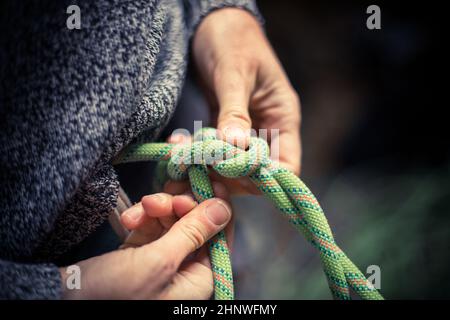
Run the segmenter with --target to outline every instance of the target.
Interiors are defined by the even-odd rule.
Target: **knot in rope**
[[[263,139],[251,137],[248,150],[244,150],[218,139],[216,129],[206,128],[194,133],[194,143],[185,145],[178,145],[163,143],[147,143],[130,146],[121,153],[114,163],[142,161],[158,161],[158,177],[169,178],[177,180],[189,178],[194,197],[200,202],[215,197],[208,174],[209,167],[224,177],[234,178],[248,176],[257,187],[278,209],[288,220],[318,251],[331,293],[335,299],[350,299],[350,288],[363,299],[382,299],[381,295],[339,247],[336,243],[327,220],[319,203],[311,191],[296,175],[269,159],[269,147]],[[230,255],[224,231],[222,231],[208,243],[214,280],[215,299],[234,299],[234,291]]]
[[[223,141],[216,138],[216,129],[206,128],[195,135],[193,143],[184,145],[177,145],[172,149],[170,158],[167,165],[167,172],[170,178],[174,180],[182,180],[187,178],[189,168],[193,165],[209,166],[220,175],[230,178],[235,178],[249,176],[259,171],[263,167],[267,167],[273,163],[269,158],[269,148],[267,142],[261,138],[251,137],[248,150],[244,150],[240,148]]]

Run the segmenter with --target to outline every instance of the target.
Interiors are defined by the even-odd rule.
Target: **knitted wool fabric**
[[[257,15],[255,4],[250,0],[216,1],[191,0],[187,1],[164,0],[106,1],[47,0],[35,2],[6,0],[0,3],[0,24],[2,32],[0,40],[0,282],[0,298],[59,298],[61,294],[61,283],[59,271],[52,261],[88,235],[105,220],[116,204],[119,184],[110,160],[126,145],[141,138],[152,141],[169,119],[177,102],[185,75],[189,37],[202,17],[215,9],[227,6],[241,7]],[[66,29],[67,6],[77,4],[81,10],[81,30]]]

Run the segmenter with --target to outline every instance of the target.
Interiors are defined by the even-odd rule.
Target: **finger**
[[[166,193],[158,193],[152,195],[143,197],[141,201],[148,220],[156,220],[153,218],[158,218],[159,223],[166,229],[169,229],[178,219],[174,213],[173,204],[173,196]],[[144,222],[140,224],[145,228],[146,219],[143,219]]]
[[[271,149],[278,148],[278,159],[273,159],[279,161],[280,165],[291,171],[297,175],[299,175],[301,170],[301,144],[299,128],[296,126],[291,129],[290,127],[282,129],[279,134],[271,138]],[[291,156],[293,155],[299,155],[297,156]]]
[[[168,180],[165,184],[163,188],[163,191],[170,194],[175,195],[183,194],[184,193],[188,190],[189,190],[189,184],[185,181],[178,181]],[[179,133],[175,133],[177,134],[173,134],[166,140],[170,143],[179,144],[185,144],[190,143],[192,139],[191,136],[186,135]]]
[[[239,183],[245,191],[246,193],[254,195],[260,195],[261,193],[253,182],[247,177],[244,177],[237,179]]]
[[[167,299],[171,300],[178,299],[204,300],[209,298],[213,290],[211,267],[206,246],[202,247],[189,258],[185,259],[178,269],[178,271],[172,279],[171,283],[163,292],[161,299]]]
[[[174,181],[170,180],[165,184],[164,188],[164,192],[175,195],[185,195],[187,194],[192,195],[189,182],[185,181]],[[221,198],[228,201],[229,199],[229,192],[223,183],[215,181],[213,181],[212,184],[215,196]],[[221,177],[221,176],[214,172],[211,172],[211,176],[215,179],[220,179],[224,181],[233,181],[229,179]]]
[[[175,260],[178,267],[186,257],[204,244],[211,238],[220,231],[223,230],[231,218],[231,209],[229,205],[222,200],[214,198],[203,202],[182,218],[176,222],[166,234],[154,243],[156,246],[172,255],[171,258]]]
[[[168,194],[160,193],[151,195],[144,196],[140,202],[126,210],[121,216],[121,222],[127,229],[132,230],[139,228],[144,225],[152,218],[157,218],[169,216],[172,214],[172,196]]]
[[[215,171],[211,170],[210,174],[211,180],[219,182],[225,186],[231,195],[254,194],[260,194],[260,193],[254,184],[250,181],[248,177],[245,177],[234,179],[227,178],[222,176]]]
[[[219,106],[218,123],[219,134],[222,139],[230,143],[238,146],[244,148],[248,147],[251,125],[251,120],[248,109],[251,91],[253,90],[252,82],[248,70],[237,64],[228,64],[219,68],[214,79],[214,83],[215,91]]]
[[[177,195],[173,197],[172,205],[173,207],[174,212],[179,219],[195,208],[198,204],[194,199],[192,195],[188,194],[184,194],[182,195]]]
[[[173,213],[172,196],[164,193],[160,193],[152,195],[144,196],[141,201],[136,207],[141,208],[140,212],[140,216],[138,220],[131,220],[128,213],[123,215],[122,222],[132,231],[122,246],[122,248],[139,246],[153,241],[161,237],[164,231],[170,228],[178,219]]]
[[[215,181],[213,181],[212,184],[213,189],[215,197],[218,198],[222,199],[229,203],[230,201],[230,195],[225,185],[222,183]]]
[[[138,247],[148,243],[150,243],[160,238],[164,231],[164,229],[160,222],[156,219],[150,219],[143,224],[137,228],[131,231],[131,232],[125,241],[119,248],[124,249],[130,247]]]
[[[170,180],[165,183],[163,190],[166,193],[174,195],[180,195],[185,193],[189,191],[190,187],[189,182],[185,181],[176,181]]]
[[[227,188],[224,184],[216,181],[212,183],[214,191],[216,197],[222,199],[231,204],[230,198],[230,194]],[[225,234],[227,241],[228,246],[231,252],[233,246],[234,236],[234,216],[233,214],[230,221],[225,228]]]
[[[188,191],[181,195],[177,195],[173,197],[172,203],[173,209],[176,215],[181,218],[199,204],[194,200],[193,192]],[[222,199],[229,202],[229,194],[225,186],[218,182],[212,182],[212,185],[215,197]]]
[[[172,134],[167,140],[169,143],[178,144],[183,144],[190,143],[191,141],[191,137],[192,136],[179,133],[174,133],[176,134]]]
[[[225,232],[226,243],[227,243],[230,254],[233,250],[234,241],[235,225],[235,218],[233,214],[232,216],[229,223],[226,226],[224,230]]]
[[[173,214],[173,209],[172,202],[173,196],[169,194],[165,193],[158,193],[150,195],[144,196],[141,200],[142,205],[147,216],[153,218],[158,218],[168,216]]]
[[[172,206],[175,213],[179,219],[185,215],[198,205],[198,204],[194,199],[193,193],[189,191],[184,194],[174,196],[172,202]],[[218,182],[213,181],[212,185],[215,197],[222,199],[229,203],[230,201],[229,193],[224,185]]]
[[[142,224],[141,220],[142,221],[145,214],[144,215],[144,210],[141,203],[139,202],[126,210],[121,214],[120,220],[122,224],[125,228],[129,230],[133,230],[137,228],[138,226]]]
[[[281,90],[280,98],[274,102],[274,110],[278,110],[270,117],[268,117],[261,122],[262,126],[269,129],[279,129],[279,131],[273,130],[269,130],[269,136],[271,155],[272,160],[278,161],[284,167],[299,175],[301,167],[301,139],[300,135],[301,117],[301,106],[299,96],[292,90]]]

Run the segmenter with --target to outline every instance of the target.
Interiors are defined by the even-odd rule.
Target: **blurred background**
[[[380,5],[382,30],[367,30],[366,25],[368,2],[324,1],[257,1],[266,22],[266,32],[302,101],[303,167],[301,177],[317,196],[328,218],[338,244],[364,273],[371,264],[381,268],[381,293],[388,299],[417,299],[450,298],[450,284],[448,272],[450,268],[450,170],[447,122],[442,110],[446,106],[437,98],[447,80],[438,80],[443,68],[436,58],[441,51],[436,46],[442,36],[434,30],[438,8],[432,4],[418,6],[405,1]],[[234,197],[236,221],[236,235],[233,259],[238,299],[331,299],[317,253],[281,216],[263,197]],[[205,106],[191,73],[186,84],[179,108],[165,135],[176,128],[185,127],[194,120],[208,120],[204,113]],[[122,168],[121,175],[125,188],[136,202],[147,192],[128,179]]]
[[[302,101],[303,167],[301,177],[317,196],[329,220],[337,241],[350,258],[365,272],[368,265],[378,265],[381,270],[381,292],[389,299],[450,298],[450,284],[448,272],[450,268],[450,188],[449,137],[442,102],[438,100],[439,88],[437,75],[443,66],[437,63],[439,33],[434,28],[438,21],[436,4],[416,5],[410,3],[380,4],[382,29],[373,31],[366,28],[368,2],[322,1],[257,1],[265,20],[267,34]],[[237,292],[239,298],[313,299],[330,297],[317,253],[268,205],[260,199],[242,198],[235,201],[240,232],[236,250]]]
[[[265,20],[266,32],[302,102],[302,119],[303,163],[301,177],[318,198],[327,216],[337,242],[364,274],[368,266],[375,265],[381,269],[381,292],[387,299],[413,299],[450,298],[450,154],[447,118],[444,111],[448,106],[444,86],[449,83],[444,65],[446,51],[439,47],[449,36],[437,25],[449,18],[438,16],[446,11],[436,1],[417,4],[411,1],[392,1],[388,3],[360,1],[282,1],[258,0],[258,5]],[[318,254],[263,197],[243,196],[233,198],[236,222],[233,260],[237,299],[331,299]],[[162,139],[178,127],[192,129],[194,119],[208,123],[207,107],[195,80],[195,72],[190,70],[180,103],[173,120],[162,135]],[[117,168],[122,186],[133,201],[139,201],[141,196],[151,192],[150,187],[154,175],[148,163],[123,164]],[[381,9],[381,30],[370,30],[366,28],[367,6],[377,3]],[[117,239],[93,236],[84,241],[83,246],[94,249],[99,242],[109,243],[110,251],[118,247]],[[88,257],[99,253],[79,250],[79,254]],[[142,183],[136,183],[137,175]]]

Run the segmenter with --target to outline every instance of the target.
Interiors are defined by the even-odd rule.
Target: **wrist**
[[[238,49],[242,49],[243,46],[253,46],[255,38],[264,37],[264,34],[259,22],[253,14],[243,9],[232,7],[228,7],[213,11],[204,18],[198,27],[193,39],[193,48],[194,58],[198,61],[216,61],[220,59],[220,56],[225,55],[229,52],[234,52]]]
[[[105,266],[109,265],[103,260],[108,260],[109,254],[106,255],[95,257],[75,263],[76,264],[65,267],[59,268],[62,284],[62,299],[73,300],[93,299],[106,298],[102,293],[104,289],[107,289],[102,281],[103,276],[106,272]]]
[[[69,284],[71,274],[66,267],[60,267],[59,270],[61,278],[62,294],[62,299],[67,300],[72,300],[83,299],[81,292],[82,292],[81,288],[79,289],[76,288]]]

